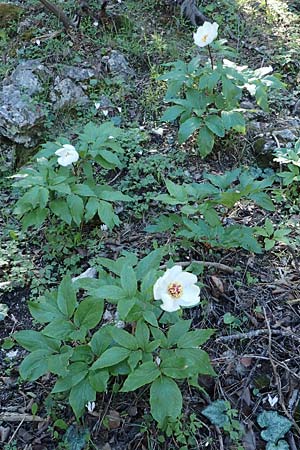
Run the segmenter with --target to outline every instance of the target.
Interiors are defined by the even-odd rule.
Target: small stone
[[[293,142],[297,140],[297,137],[291,130],[287,129],[282,129],[284,130],[280,130],[274,131],[274,135],[275,135],[281,140],[285,142]]]
[[[243,101],[240,103],[240,107],[244,109],[256,109],[253,103],[249,101]]]

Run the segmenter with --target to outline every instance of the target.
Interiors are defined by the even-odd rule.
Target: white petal
[[[177,281],[180,276],[182,272],[182,267],[177,265],[178,266],[174,266],[171,268],[166,270],[166,271],[163,277],[162,277],[164,282],[167,286],[172,282]]]
[[[59,164],[64,167],[65,167],[72,164],[72,163],[77,161],[79,157],[79,156],[75,149],[75,152],[73,152],[70,154],[63,155],[57,159],[58,163]]]
[[[78,153],[77,152],[74,146],[70,144],[64,144],[63,147],[65,149],[69,152],[74,152]]]
[[[182,295],[178,300],[180,306],[194,306],[200,302],[200,296],[199,298],[200,293],[200,289],[197,285],[193,285],[185,288]]]
[[[163,302],[160,306],[162,310],[169,312],[173,312],[179,310],[180,308],[179,302],[175,300],[168,295],[164,294],[166,295],[163,295],[162,302]]]
[[[156,282],[154,285],[153,290],[154,299],[156,300],[160,300],[163,292],[162,293],[161,282],[163,277],[160,277]]]
[[[177,280],[185,286],[193,285],[193,284],[197,283],[197,279],[196,275],[193,274],[188,272],[183,272],[178,276]]]
[[[66,149],[62,148],[58,149],[56,152],[55,150],[55,155],[59,156],[63,156],[67,153]]]

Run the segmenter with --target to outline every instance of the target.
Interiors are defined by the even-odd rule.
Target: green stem
[[[214,66],[213,59],[211,51],[210,45],[206,46],[208,47],[208,51],[211,64],[212,70],[214,70]]]
[[[158,323],[159,322],[163,315],[165,311],[164,312],[163,310],[157,319]]]

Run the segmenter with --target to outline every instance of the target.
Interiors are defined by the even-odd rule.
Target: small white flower
[[[170,269],[166,270],[165,274],[157,280],[153,288],[154,300],[162,300],[163,303],[159,306],[165,311],[170,312],[176,311],[183,307],[188,307],[197,305],[200,301],[200,288],[196,286],[197,278],[195,275],[187,272],[183,272],[181,266],[175,266]]]
[[[94,401],[92,402],[89,401],[89,402],[85,405],[87,409],[91,414],[94,410],[95,408],[95,403]]]
[[[58,149],[55,153],[59,157],[57,161],[61,166],[65,167],[79,160],[79,155],[74,146],[73,146],[69,144],[64,144],[62,148]]]
[[[99,109],[101,105],[100,102],[95,102],[94,105],[97,111]]]
[[[95,268],[91,267],[89,268],[78,276],[72,278],[72,282],[74,282],[78,280],[78,279],[87,278],[96,278],[97,276],[97,270]]]
[[[121,320],[119,320],[115,322],[115,327],[119,329],[124,329],[125,327],[125,322]]]
[[[108,230],[108,226],[106,224],[102,224],[100,227],[101,231],[106,232]]]
[[[96,19],[93,23],[94,28],[95,27],[98,27],[99,23]]]
[[[41,45],[41,43],[40,39],[36,39],[35,42],[36,45],[39,46]]]
[[[271,407],[273,407],[277,404],[278,400],[278,396],[276,394],[273,398],[269,393],[268,395],[268,401]]]
[[[18,350],[12,350],[6,353],[6,357],[12,360],[13,359],[18,355]]]
[[[196,33],[193,33],[194,41],[196,45],[200,47],[204,47],[212,43],[216,38],[218,34],[218,29],[219,25],[215,22],[212,24],[209,22],[204,22],[204,24],[197,29]]]
[[[104,116],[108,116],[109,111],[105,109],[103,109],[102,112]]]

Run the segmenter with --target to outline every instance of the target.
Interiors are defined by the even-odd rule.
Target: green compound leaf
[[[137,282],[136,275],[132,267],[132,266],[129,265],[125,263],[122,268],[121,273],[121,278],[120,276],[121,281],[121,285],[123,289],[126,293],[128,297],[134,297],[137,291]]]
[[[283,416],[279,415],[276,411],[264,411],[258,416],[257,421],[261,428],[266,428],[261,433],[261,437],[265,440],[276,444],[278,440],[284,436],[290,429],[292,425],[292,422]]]
[[[237,111],[222,111],[221,114],[223,123],[226,130],[234,129],[238,132],[243,133],[245,133],[246,129],[245,119],[241,113]]]
[[[84,207],[83,200],[79,196],[75,194],[72,194],[67,197],[67,203],[69,207],[72,217],[75,223],[79,226],[81,223],[83,217]]]
[[[88,200],[88,201],[85,206],[85,220],[88,221],[92,219],[94,217],[98,210],[99,203],[96,197],[90,197]]]
[[[31,352],[38,350],[46,350],[51,352],[59,350],[60,346],[60,341],[56,339],[52,339],[45,336],[40,332],[33,330],[21,330],[21,331],[14,333],[13,337],[19,344],[27,350]]]
[[[104,305],[103,299],[96,297],[87,297],[81,301],[74,315],[74,321],[75,325],[79,327],[83,327],[88,330],[94,328],[100,321],[102,317]]]
[[[61,219],[65,222],[70,225],[72,221],[72,217],[68,206],[65,200],[63,199],[58,199],[51,201],[49,205],[52,212]]]
[[[89,402],[95,401],[96,397],[96,392],[90,383],[88,377],[86,377],[72,388],[70,392],[69,399],[70,404],[74,412],[77,419],[79,419],[83,414],[85,409],[85,405]]]
[[[113,366],[126,359],[127,359],[131,352],[130,350],[122,347],[114,347],[105,351],[95,362],[90,369],[94,370]]]
[[[22,378],[28,380],[33,381],[37,379],[48,372],[48,358],[51,353],[45,349],[36,350],[31,353],[27,356],[25,358],[22,362],[19,369],[20,374]]]
[[[48,337],[55,338],[62,340],[64,340],[71,336],[70,335],[70,334],[76,331],[75,325],[72,322],[65,319],[56,319],[48,324],[42,331],[43,334]]]
[[[128,376],[120,392],[127,392],[136,390],[140,387],[150,383],[154,381],[160,375],[160,371],[157,366],[154,362],[147,362],[141,365]]]
[[[107,385],[109,378],[109,372],[104,370],[97,370],[95,371],[90,371],[89,374],[89,381],[94,390],[98,392],[103,392],[107,389]]]
[[[98,215],[101,221],[111,229],[116,225],[119,225],[120,222],[117,215],[115,214],[112,206],[109,202],[102,200],[100,200],[98,204]]]
[[[31,226],[38,227],[40,227],[45,220],[48,214],[48,209],[44,208],[42,209],[38,208],[33,211],[30,212],[23,217],[22,222],[23,229],[25,230]]]
[[[141,320],[139,320],[136,327],[135,337],[137,341],[139,347],[144,350],[148,343],[149,343],[150,331],[146,323]]]
[[[224,137],[225,135],[225,129],[224,124],[221,118],[217,115],[210,115],[205,118],[205,123],[206,125],[209,129],[211,131],[215,134],[220,137]]]
[[[161,260],[166,253],[167,252],[165,247],[161,247],[157,249],[148,254],[147,256],[140,260],[136,268],[137,279],[140,280],[146,276],[150,269],[158,269],[158,268],[160,264]]]
[[[211,152],[214,146],[214,136],[207,126],[204,126],[200,128],[197,140],[200,156],[205,157]]]
[[[177,343],[181,336],[185,334],[189,329],[191,324],[191,320],[179,320],[175,325],[171,326],[168,332],[168,345],[171,346]]]
[[[68,318],[72,316],[74,312],[76,304],[76,294],[70,277],[68,274],[62,281],[58,289],[57,303],[58,307],[63,314]]]
[[[120,319],[126,321],[127,319],[127,317],[132,309],[135,305],[136,303],[136,299],[134,298],[125,298],[127,299],[123,299],[120,301],[118,303],[117,309]]]
[[[68,391],[74,386],[84,379],[88,373],[88,365],[84,362],[76,362],[69,365],[68,369],[68,373],[64,377],[58,378],[51,392],[54,393],[58,393]]]
[[[186,348],[197,347],[205,343],[212,335],[215,331],[216,330],[210,329],[206,329],[200,330],[201,329],[197,330],[191,331],[181,336],[178,341],[177,346],[180,348]]]
[[[180,390],[175,381],[168,377],[162,376],[154,381],[151,386],[150,391],[150,399],[151,413],[153,417],[158,423],[161,428],[163,425],[169,418],[174,420],[181,414],[182,406],[182,395]]]
[[[127,348],[131,350],[137,350],[138,347],[136,338],[125,330],[115,327],[111,327],[109,331],[112,337],[116,343],[123,347]]]
[[[168,108],[167,109],[164,113],[161,119],[161,121],[167,122],[171,122],[177,119],[181,114],[181,113],[185,111],[185,109],[184,107],[179,105],[175,105]]]
[[[63,319],[64,315],[63,314],[58,307],[57,302],[57,293],[51,292],[47,293],[37,301],[31,301],[28,303],[30,312],[33,317],[37,322],[41,323],[45,323],[50,322],[56,319]]]
[[[179,144],[181,144],[187,140],[200,126],[202,122],[202,120],[198,117],[191,117],[181,124],[178,133],[178,140]]]

